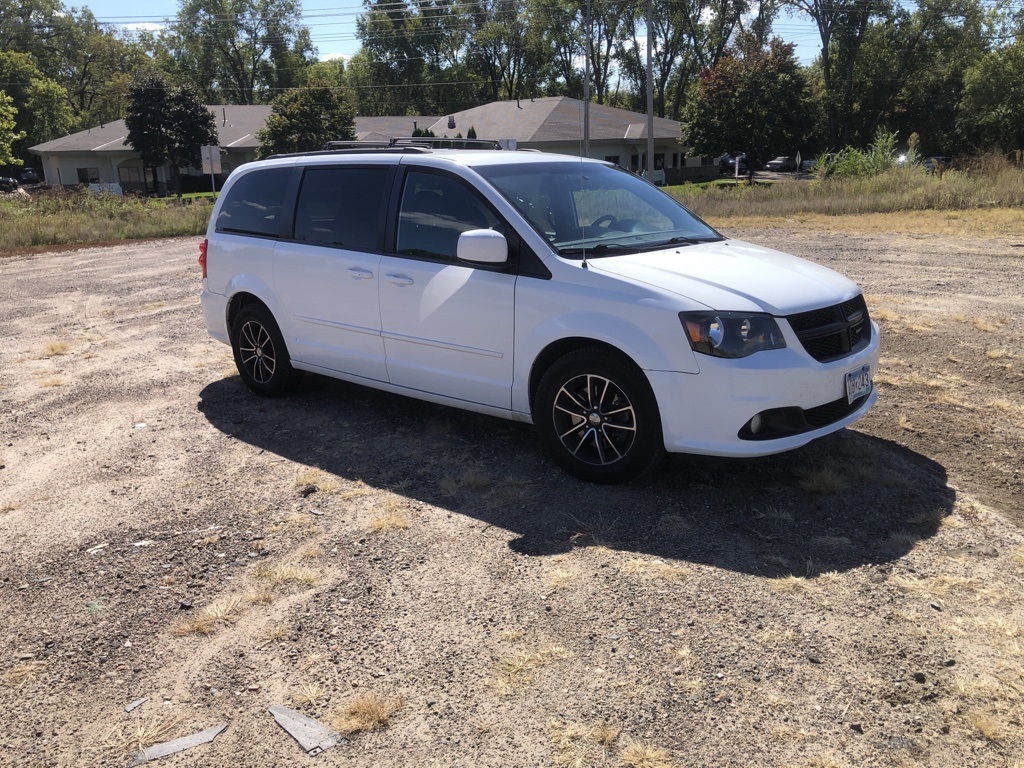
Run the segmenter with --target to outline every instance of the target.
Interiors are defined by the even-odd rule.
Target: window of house
[[[130,167],[122,166],[118,168],[119,180],[122,183],[141,183],[143,180],[141,167]]]
[[[82,184],[99,183],[100,179],[98,168],[76,168],[78,183]]]
[[[604,156],[604,161],[612,163],[618,166],[620,157],[619,155],[611,155],[609,156]]]

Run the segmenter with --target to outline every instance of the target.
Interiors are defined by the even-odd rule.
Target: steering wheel
[[[604,225],[606,229],[610,227],[619,220],[614,216],[609,214],[605,214],[594,220],[590,226],[595,227]]]

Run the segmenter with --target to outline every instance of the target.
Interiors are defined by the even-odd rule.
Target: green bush
[[[24,198],[15,196],[0,199],[0,252],[29,247],[78,243],[91,244],[133,239],[193,235],[204,233],[212,208],[212,201],[206,197],[187,200],[123,197],[107,194],[94,194],[84,190],[57,189]]]

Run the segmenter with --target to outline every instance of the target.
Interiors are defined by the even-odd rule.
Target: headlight
[[[765,350],[785,348],[786,344],[775,320],[771,315],[730,312],[686,312],[679,315],[691,347],[695,352],[723,358],[740,358]]]

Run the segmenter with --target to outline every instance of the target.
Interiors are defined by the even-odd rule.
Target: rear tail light
[[[207,279],[207,258],[208,240],[203,238],[199,245],[200,254],[198,262],[201,268],[202,279]]]

